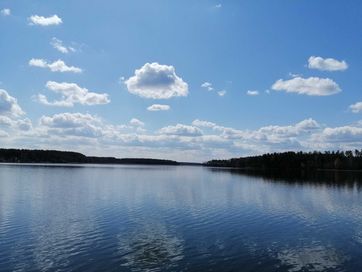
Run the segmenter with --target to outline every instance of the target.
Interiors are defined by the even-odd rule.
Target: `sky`
[[[164,0],[101,1],[81,0],[76,1],[0,0],[0,147],[7,148],[51,149],[78,151],[88,155],[126,157],[147,157],[199,162],[217,158],[227,158],[286,151],[339,150],[362,149],[362,1],[313,0],[168,1]]]

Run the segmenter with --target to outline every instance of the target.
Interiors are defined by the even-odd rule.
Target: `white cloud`
[[[53,47],[54,48],[60,52],[66,54],[70,52],[74,52],[76,51],[75,48],[68,46],[63,45],[63,42],[60,40],[54,37],[53,37],[50,43]]]
[[[125,125],[112,125],[95,115],[79,113],[61,113],[50,116],[42,116],[37,125],[33,126],[28,118],[21,120],[4,115],[0,115],[0,134],[7,138],[0,139],[1,143],[24,146],[24,143],[29,143],[29,147],[50,148],[56,145],[61,149],[84,151],[89,154],[107,156],[116,156],[121,157],[125,154],[136,157],[141,156],[182,160],[203,161],[215,158],[226,158],[259,154],[268,152],[325,150],[349,149],[362,148],[362,122],[338,127],[326,127],[311,118],[287,125],[270,125],[251,130],[223,126],[209,121],[197,119],[190,124],[183,124],[171,125],[149,132],[143,129],[143,122],[134,118]]]
[[[302,77],[302,75],[300,74],[289,72],[289,74],[288,75],[293,78],[298,77]]]
[[[198,128],[194,126],[185,125],[181,124],[176,124],[178,125],[164,127],[159,130],[159,133],[169,135],[189,136],[198,136],[202,135],[202,131]]]
[[[296,77],[288,80],[284,80],[280,79],[273,84],[271,88],[276,91],[285,91],[289,93],[294,93],[303,94],[311,96],[326,96],[335,94],[340,92],[341,90],[337,83],[332,80],[328,78],[324,78],[312,77],[306,78]]]
[[[32,129],[32,123],[30,119],[26,118],[24,119],[19,119],[15,121],[14,126],[14,127],[19,129],[23,131],[28,131]]]
[[[202,85],[200,86],[208,91],[213,91],[214,89],[213,85],[211,85],[213,84],[209,82],[205,82],[201,84]],[[218,95],[222,97],[223,96],[228,92],[225,90],[221,90],[217,92]]]
[[[188,87],[187,83],[182,80],[182,78],[178,77],[175,72],[175,68],[172,66],[163,65],[156,63],[146,63],[142,68],[135,70],[135,75],[124,81],[126,85],[129,92],[144,98],[157,99],[168,99],[173,97],[182,96],[188,96]]]
[[[22,118],[25,113],[18,104],[16,99],[8,94],[6,90],[0,89],[0,137],[10,139],[14,139],[18,135],[27,132],[32,129],[32,124],[31,120],[27,118]]]
[[[203,82],[205,83],[201,84],[201,87],[207,89],[208,91],[212,91],[214,89],[212,85],[212,83],[208,82]]]
[[[277,139],[293,137],[300,135],[304,133],[308,133],[317,129],[321,126],[314,120],[310,118],[302,121],[294,125],[284,126],[277,126],[275,125],[267,126],[260,128],[260,129],[256,131],[265,137],[271,139]]]
[[[56,114],[50,117],[51,116],[42,116],[40,119],[40,124],[48,127],[59,128],[72,128],[81,126],[83,124],[98,124],[102,122],[99,118],[89,114],[75,113],[62,113],[60,114]]]
[[[45,95],[40,94],[34,98],[38,101],[38,102],[45,105],[54,106],[72,107],[74,104],[89,105],[98,105],[110,103],[110,99],[108,98],[108,94],[104,93],[97,93],[91,92],[87,89],[81,87],[74,83],[70,83],[64,82],[60,83],[52,81],[48,81],[45,86],[50,90],[61,95],[63,99],[52,101],[54,102],[49,102]]]
[[[357,113],[362,111],[362,102],[358,102],[357,103],[350,105],[350,106],[349,108],[353,111],[351,112]]]
[[[49,71],[56,72],[66,72],[81,73],[82,71],[82,69],[77,67],[71,66],[67,66],[64,61],[60,60],[60,59],[52,63],[48,63],[46,60],[42,59],[34,59],[34,58],[30,60],[28,64],[31,66],[42,68],[47,68],[51,70]]]
[[[29,17],[29,21],[31,25],[38,25],[45,26],[58,25],[62,23],[62,19],[55,14],[56,15],[54,15],[47,17],[37,15],[33,15]]]
[[[49,136],[53,134],[60,135],[67,135],[93,138],[102,136],[104,132],[102,128],[102,120],[98,117],[89,114],[75,113],[63,113],[59,114],[56,114],[52,116],[42,116],[39,122],[42,127],[46,129],[45,134]]]
[[[321,57],[311,56],[308,60],[308,67],[311,69],[315,69],[325,71],[342,71],[347,69],[348,68],[348,64],[344,61],[339,61],[335,59],[331,58],[327,58],[325,59]]]
[[[5,8],[0,11],[2,16],[7,16],[11,15],[11,10],[9,8]]]
[[[24,112],[18,104],[17,101],[17,99],[11,96],[10,96],[6,90],[0,89],[0,115],[11,116],[15,117],[20,116],[24,114]]]
[[[136,118],[132,118],[129,123],[130,123],[130,125],[137,127],[143,127],[145,125],[144,122],[143,122]]]
[[[252,154],[258,154],[266,152],[276,151],[295,150],[306,149],[308,146],[303,146],[305,139],[309,137],[313,133],[320,129],[320,125],[313,119],[309,118],[293,125],[283,126],[273,125],[262,127],[256,130],[241,130],[229,127],[220,126],[212,122],[197,119],[192,122],[193,126],[206,128],[219,133],[219,136],[228,142],[230,148],[237,146],[236,147],[248,150]]]
[[[321,132],[314,135],[311,140],[312,141],[317,144],[319,143],[321,147],[326,148],[340,149],[344,150],[349,149],[358,149],[362,147],[362,127],[355,125],[348,125],[346,126],[336,127],[332,128],[328,127]]]
[[[255,90],[248,90],[247,93],[247,95],[251,96],[255,96],[259,95],[259,91]]]
[[[222,7],[222,4],[220,3],[218,4],[216,4],[215,7],[216,8],[218,9]]]
[[[203,120],[195,119],[192,123],[193,126],[202,127],[212,128],[218,125],[215,124],[215,123]]]
[[[149,111],[165,111],[170,110],[170,106],[168,105],[158,104],[154,104],[150,106],[146,109]]]
[[[13,118],[7,117],[9,116],[0,115],[0,126],[3,127],[10,128],[14,130],[27,131],[31,129],[32,129],[32,124],[31,120],[27,118],[22,119],[11,117]]]

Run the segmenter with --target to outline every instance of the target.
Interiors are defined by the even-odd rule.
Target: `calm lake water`
[[[337,185],[331,177],[324,182],[316,180],[305,183],[270,179],[243,175],[234,172],[196,167],[129,166],[28,166],[0,165],[0,271],[362,271],[362,180],[340,177]]]

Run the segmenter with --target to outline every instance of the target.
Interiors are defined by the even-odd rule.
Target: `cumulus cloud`
[[[62,113],[60,114],[56,114],[52,116],[42,116],[39,122],[41,126],[47,129],[47,134],[68,135],[74,136],[91,137],[99,137],[103,135],[102,124],[102,120],[98,117],[94,116],[90,114],[74,113]]]
[[[278,79],[272,86],[272,89],[276,91],[285,91],[289,93],[305,94],[311,96],[326,96],[335,94],[340,92],[341,90],[337,83],[332,80],[328,78],[324,78],[312,77],[306,78],[297,77],[287,80]]]
[[[17,102],[16,98],[10,96],[6,90],[0,89],[0,137],[6,137],[8,141],[10,138],[13,139],[18,135],[30,131],[32,128],[32,123],[30,119],[24,117],[25,113],[21,108]]]
[[[11,15],[11,10],[9,8],[5,8],[0,11],[0,12],[2,16],[7,16]]]
[[[55,72],[66,72],[81,73],[82,71],[82,69],[74,66],[67,66],[64,61],[60,60],[55,61],[52,63],[48,63],[46,60],[42,59],[34,59],[34,58],[30,60],[28,64],[31,66],[42,68],[48,68],[50,71]]]
[[[337,149],[344,149],[342,150],[351,149],[358,149],[362,147],[362,127],[357,125],[349,125],[345,126],[331,128],[329,127],[323,129],[323,131],[312,136],[312,140],[314,143],[318,143],[323,147]]]
[[[197,127],[202,127],[206,129],[210,129],[218,133],[220,137],[228,142],[230,146],[236,146],[239,148],[247,149],[252,154],[274,151],[280,151],[294,149],[296,150],[304,147],[302,141],[309,137],[313,133],[320,129],[320,125],[313,119],[309,118],[293,125],[281,126],[277,125],[273,125],[262,127],[256,130],[241,130],[229,127],[225,127],[208,121],[196,119],[191,124]]]
[[[17,99],[9,95],[7,91],[2,89],[0,89],[0,115],[12,116],[15,117],[20,116],[24,114],[24,112],[18,104],[17,101]]]
[[[20,119],[16,120],[14,124],[13,125],[14,127],[19,129],[23,131],[28,131],[32,129],[32,123],[30,119],[28,118],[24,118],[26,119]]]
[[[221,95],[221,97],[226,95],[227,91],[226,90],[222,90],[217,92],[220,97]]]
[[[98,150],[100,155],[108,155],[121,156],[125,154],[134,154],[134,156],[142,156],[146,154],[151,157],[158,157],[183,160],[187,159],[199,161],[214,158],[224,158],[259,154],[268,152],[299,151],[349,149],[362,148],[362,122],[338,127],[327,127],[310,118],[294,123],[285,125],[281,124],[275,124],[261,127],[253,130],[228,127],[205,120],[196,119],[190,124],[183,124],[169,125],[156,130],[147,132],[143,129],[144,123],[138,119],[134,118],[125,125],[113,125],[95,115],[79,113],[61,113],[50,116],[42,116],[38,124],[33,126],[29,119],[14,118],[4,115],[0,115],[0,133],[9,142],[19,138],[19,143],[30,142],[32,146],[49,147],[59,144],[60,148],[74,149],[85,148],[84,150],[93,154]],[[22,134],[22,138],[13,136]],[[12,134],[16,130],[19,134]]]
[[[347,69],[348,68],[348,64],[344,61],[339,61],[335,59],[331,58],[325,58],[325,59],[321,57],[311,56],[308,60],[308,67],[311,69],[315,69],[323,71],[342,71]]]
[[[310,118],[302,121],[293,125],[285,126],[279,126],[275,125],[267,126],[263,127],[256,131],[265,137],[271,139],[277,139],[293,137],[306,133],[309,133],[316,130],[316,129],[320,128],[320,125],[314,120]]]
[[[108,98],[108,94],[104,93],[97,93],[91,92],[87,89],[79,86],[75,83],[70,83],[64,82],[60,83],[52,81],[48,81],[46,84],[46,88],[62,96],[61,100],[57,100],[49,102],[46,96],[42,94],[37,95],[35,98],[39,103],[50,106],[56,106],[71,107],[75,104],[88,105],[98,105],[110,103],[110,99]]]
[[[3,127],[13,129],[13,130],[28,131],[31,129],[32,129],[32,123],[30,119],[26,118],[22,119],[16,118],[11,118],[7,116],[0,115],[0,126]]]
[[[158,104],[154,104],[150,106],[146,109],[149,111],[166,111],[170,110],[170,106],[168,105]]]
[[[137,127],[143,127],[145,125],[144,122],[143,122],[136,118],[132,118],[129,123],[130,123],[130,125]]]
[[[201,87],[209,91],[211,91],[215,88],[213,88],[212,83],[208,82],[205,82],[201,84]]]
[[[247,95],[251,96],[255,96],[259,95],[259,91],[255,90],[248,90],[247,93]]]
[[[349,106],[349,108],[353,111],[351,112],[358,113],[362,111],[362,102],[358,102],[356,103]]]
[[[189,136],[198,136],[202,135],[202,131],[198,128],[194,126],[185,125],[181,124],[178,124],[174,126],[168,126],[164,127],[159,130],[159,133],[164,134],[170,135]]]
[[[129,92],[144,98],[157,99],[168,99],[173,97],[184,96],[188,96],[188,84],[181,78],[176,75],[175,69],[173,66],[163,65],[156,63],[146,63],[142,68],[135,70],[135,75],[123,81],[126,85]]]
[[[97,117],[94,116],[90,114],[74,113],[62,113],[60,114],[56,114],[52,116],[42,116],[40,119],[40,124],[46,126],[56,128],[72,128],[81,126],[83,124],[97,124],[101,123],[101,120]]]
[[[217,126],[215,123],[203,120],[195,119],[192,123],[193,126],[202,127],[213,128]]]
[[[54,25],[58,25],[62,23],[62,19],[55,14],[56,15],[54,15],[47,17],[37,15],[33,15],[28,18],[31,25],[49,26]]]
[[[63,42],[60,40],[54,37],[53,37],[50,43],[53,47],[54,48],[60,52],[66,54],[70,52],[74,52],[76,51],[75,48],[68,46],[63,45]]]

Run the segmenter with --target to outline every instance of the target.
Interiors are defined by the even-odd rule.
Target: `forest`
[[[220,167],[227,167],[243,169],[258,170],[277,170],[281,171],[302,170],[327,170],[331,169],[338,170],[362,170],[362,150],[357,150],[353,151],[332,151],[320,152],[316,151],[312,152],[294,152],[272,153],[256,156],[252,156],[228,159],[229,160],[212,160],[204,163],[205,166]]]
[[[68,163],[91,164],[136,164],[159,165],[177,165],[177,161],[156,159],[142,158],[122,158],[122,159],[111,157],[103,157],[87,156],[83,154],[76,152],[65,151],[49,150],[38,150],[16,149],[0,149],[0,163]]]

